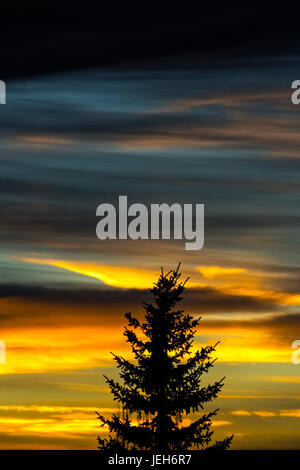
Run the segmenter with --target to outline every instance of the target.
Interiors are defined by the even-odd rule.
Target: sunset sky
[[[219,399],[213,405],[221,409],[213,423],[217,438],[235,433],[232,449],[300,449],[300,366],[292,363],[292,342],[300,338],[300,218],[299,214],[300,194],[300,108],[291,104],[291,82],[298,77],[299,59],[278,57],[242,61],[225,60],[197,67],[186,61],[184,67],[175,62],[113,67],[11,80],[8,84],[8,103],[0,112],[1,215],[0,294],[0,339],[6,343],[6,364],[0,366],[0,449],[96,449],[98,428],[95,410],[110,414],[116,406],[101,374],[116,375],[110,351],[131,355],[122,335],[125,311],[142,314],[141,302],[150,299],[148,289],[159,275],[160,267],[173,268],[181,261],[183,274],[190,277],[183,305],[186,312],[202,316],[195,345],[213,344],[220,340],[216,355],[218,361],[209,379],[226,376],[225,385]],[[96,207],[103,202],[117,204],[119,195],[127,195],[129,203],[205,203],[205,245],[201,251],[186,251],[181,240],[120,240],[100,241],[96,236]]]

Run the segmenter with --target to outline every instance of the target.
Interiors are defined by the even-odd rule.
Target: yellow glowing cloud
[[[275,415],[277,414],[273,412],[263,411],[254,411],[253,414],[257,416],[266,418],[271,417],[277,416]]]
[[[202,266],[197,268],[197,270],[201,273],[204,278],[211,279],[217,278],[217,277],[243,273],[247,270],[243,268],[226,268],[219,266]]]
[[[218,266],[204,266],[197,269],[204,277],[209,278],[212,282],[217,281],[217,284],[205,284],[199,279],[189,281],[189,287],[215,287],[221,292],[227,295],[232,295],[247,296],[270,300],[279,305],[300,305],[300,294],[290,294],[282,292],[277,292],[264,289],[260,284],[261,280],[257,273],[248,274],[247,270],[243,268],[225,268]],[[120,288],[125,288],[146,289],[152,286],[157,279],[158,270],[143,269],[120,266],[100,265],[95,263],[73,262],[50,259],[26,258],[18,258],[19,261],[36,264],[51,266],[100,280],[107,285]]]
[[[21,261],[37,264],[46,265],[68,270],[69,271],[97,279],[110,286],[122,288],[132,288],[143,289],[151,287],[157,278],[157,271],[134,268],[115,266],[101,265],[90,263],[71,262],[49,259],[21,258]]]
[[[6,364],[0,366],[0,374],[22,373],[84,369],[96,367],[112,366],[112,357],[109,351],[113,351],[117,354],[126,354],[126,357],[131,357],[128,344],[124,341],[122,328],[118,327],[113,329],[108,327],[91,327],[87,328],[81,326],[73,328],[71,327],[59,328],[54,328],[18,329],[1,331],[6,344]]]
[[[268,328],[257,329],[253,335],[253,328],[245,326],[241,328],[232,326],[224,334],[224,330],[216,324],[212,329],[208,322],[204,322],[200,325],[198,341],[201,340],[201,335],[208,335],[217,341],[221,339],[221,342],[216,350],[215,356],[219,361],[232,363],[245,362],[250,362],[254,363],[259,362],[267,362],[291,363],[291,350],[290,345],[280,341],[277,337],[273,337]],[[204,346],[204,343],[198,342],[199,345]],[[211,343],[215,342],[212,338]]]
[[[122,327],[119,323],[114,326],[93,326],[85,327],[81,325],[74,327],[67,326],[59,328],[50,327],[30,329],[17,329],[2,331],[2,336],[5,340],[7,349],[6,364],[0,366],[0,374],[22,373],[71,370],[78,369],[87,369],[97,367],[111,367],[113,363],[110,352],[123,355],[128,359],[132,360],[132,353],[128,344],[124,340]],[[241,362],[291,362],[291,351],[283,345],[279,347],[276,343],[265,344],[266,332],[262,331],[260,336],[253,337],[253,331],[243,330],[232,330],[229,338],[224,336],[215,354],[219,362],[228,362],[232,363]],[[213,332],[216,339],[220,338],[221,332],[217,330]],[[195,343],[193,350],[203,345],[200,343]],[[88,385],[81,385],[82,389],[88,391]],[[90,385],[90,392],[98,388]],[[205,335],[206,331],[204,326],[201,332]],[[66,384],[66,388],[72,388],[71,384]],[[212,330],[207,331],[212,335]]]
[[[40,448],[51,448],[51,439],[81,439],[81,446],[84,441],[86,447],[91,448],[95,448],[95,438],[97,434],[103,433],[107,432],[107,427],[100,428],[99,423],[96,416],[94,407],[72,406],[68,407],[64,406],[41,406],[37,405],[27,406],[14,405],[6,406],[2,405],[0,408],[0,419],[1,433],[6,435],[25,436],[31,444],[27,444],[29,448],[34,448],[36,437],[43,436],[47,439],[44,444],[40,443]],[[117,413],[121,411],[117,408],[101,408],[101,414],[110,416],[113,412]],[[0,448],[6,448],[7,444],[0,443]],[[9,447],[14,448],[13,442]],[[53,446],[57,448],[57,441]],[[6,412],[10,412],[9,416]]]
[[[120,288],[130,288],[143,289],[151,287],[156,280],[158,274],[157,270],[143,269],[120,266],[104,265],[100,265],[95,263],[73,262],[51,259],[25,258],[17,258],[21,261],[29,263],[51,266],[100,280],[107,285]],[[250,284],[249,278],[239,278],[239,284],[238,286],[232,285],[228,276],[239,273],[243,273],[247,270],[240,268],[224,268],[217,266],[198,268],[198,270],[208,278],[212,279],[221,275],[227,278],[225,283],[223,282],[218,287],[222,292],[230,294],[247,295],[265,295],[264,291],[258,289],[257,284]],[[207,284],[204,284],[200,279],[195,281],[189,280],[188,287],[207,287]],[[239,286],[242,284],[245,284],[245,288]]]
[[[296,305],[300,305],[300,294],[291,294],[283,292],[278,292],[263,288],[263,281],[266,276],[270,277],[274,277],[274,274],[262,272],[251,272],[244,268],[229,268],[218,266],[201,266],[196,268],[205,279],[209,279],[211,286],[216,288],[221,292],[228,295],[239,296],[256,297],[257,299],[268,300],[282,306]]]
[[[224,426],[234,424],[230,421],[226,420],[213,420],[212,422],[212,426],[215,427]]]
[[[7,364],[0,367],[0,374],[37,372],[59,370],[86,369],[99,366],[103,367],[113,365],[110,351],[132,357],[129,345],[124,340],[122,327],[124,323],[120,324],[123,312],[113,312],[117,315],[112,318],[104,311],[89,317],[89,307],[56,301],[49,302],[40,300],[36,301],[24,297],[3,299],[0,302],[8,317],[19,318],[20,312],[22,317],[26,318],[26,312],[30,312],[30,318],[34,321],[40,318],[40,322],[31,324],[24,328],[24,324],[10,324],[2,329],[1,336],[7,347]],[[231,327],[230,332],[216,323],[213,327],[204,321],[201,325],[201,334],[207,334],[212,338],[210,344],[222,339],[215,355],[222,362],[282,362],[291,363],[291,351],[289,345],[282,343],[271,335],[267,328],[262,328],[253,335],[253,329],[247,325],[237,328]],[[143,269],[71,262],[49,259],[41,259],[23,258],[25,262],[47,265],[92,277],[100,280],[111,286],[133,288],[149,288],[157,278],[157,271]],[[247,277],[246,270],[238,268],[224,268],[211,265],[207,271],[202,271],[209,276],[218,276],[220,272],[223,279],[229,276]],[[226,293],[234,291],[239,287],[231,287],[225,283],[219,289]],[[53,311],[55,317],[63,319],[59,327],[46,320],[53,317]],[[285,294],[271,293],[273,298],[283,300]],[[241,289],[244,295],[250,294],[244,279],[245,285]],[[267,291],[257,289],[264,298]],[[196,280],[192,286],[199,286],[201,281]]]
[[[64,415],[68,414],[72,414],[80,412],[90,413],[94,413],[95,409],[92,407],[73,406],[69,407],[65,406],[56,406],[34,405],[27,405],[29,406],[21,405],[0,405],[0,411],[32,412],[33,411],[39,413],[47,413],[64,414]],[[105,414],[110,413],[118,412],[120,410],[117,408],[101,408],[101,413]]]
[[[239,416],[249,416],[252,414],[248,411],[244,410],[237,410],[230,412],[234,415]]]
[[[290,410],[280,410],[279,412],[261,411],[254,411],[250,412],[246,410],[240,410],[232,411],[231,414],[238,416],[258,416],[264,418],[274,417],[278,416],[281,417],[285,417],[300,418],[300,410],[298,409],[294,409]]]
[[[75,434],[89,434],[96,435],[98,431],[98,424],[96,419],[91,413],[87,416],[81,417],[80,419],[74,418],[67,418],[60,421],[54,418],[35,419],[29,418],[22,418],[0,417],[1,431],[9,434],[20,435],[37,435],[44,434],[58,437],[62,437],[69,434],[71,438]]]
[[[281,410],[279,414],[283,417],[291,417],[300,418],[300,409],[293,409],[291,410]]]
[[[6,411],[17,412],[18,415],[0,416],[1,433],[12,434],[19,436],[24,435],[33,439],[37,436],[43,435],[48,437],[63,438],[78,438],[95,436],[99,433],[105,433],[108,431],[107,426],[99,428],[99,424],[95,414],[95,409],[91,407],[68,407],[34,406],[19,406],[0,406],[0,413]],[[233,422],[226,420],[212,420],[212,426],[217,427],[231,425]],[[120,410],[113,408],[102,408],[101,413],[105,415],[110,415],[112,411],[118,413]],[[184,418],[182,424],[183,426],[190,425],[190,418]],[[138,420],[134,417],[132,424],[137,426]],[[37,415],[32,415],[32,412],[37,412]]]

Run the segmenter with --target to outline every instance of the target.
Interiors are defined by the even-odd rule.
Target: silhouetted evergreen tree
[[[210,356],[216,346],[207,346],[193,353],[191,351],[193,340],[200,318],[196,319],[180,310],[175,309],[176,304],[181,301],[186,282],[180,281],[179,265],[177,269],[166,274],[162,271],[157,283],[150,290],[154,297],[154,303],[144,303],[145,312],[145,320],[143,324],[129,313],[125,314],[130,328],[125,327],[124,334],[130,344],[136,360],[134,364],[120,356],[113,355],[119,369],[122,384],[104,376],[116,401],[122,405],[122,417],[114,413],[109,420],[97,412],[102,425],[107,425],[110,433],[109,439],[102,439],[98,436],[99,450],[119,450],[184,451],[194,447],[204,449],[225,449],[229,447],[233,436],[229,437],[210,446],[213,432],[210,430],[211,420],[218,410],[205,414],[187,426],[181,425],[182,417],[202,409],[204,404],[216,398],[222,387],[224,378],[209,386],[201,386],[201,375],[207,373],[214,363]],[[142,338],[138,337],[135,331],[139,329],[142,333]],[[131,420],[135,418],[136,424]]]

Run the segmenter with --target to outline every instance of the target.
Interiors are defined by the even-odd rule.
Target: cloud
[[[218,266],[202,266],[198,268],[197,268],[203,276],[204,278],[213,279],[217,277],[227,276],[227,275],[244,273],[247,270],[244,268],[229,268]]]
[[[239,416],[249,416],[252,414],[249,411],[245,410],[237,410],[230,412],[234,415]]]
[[[268,330],[272,334],[278,333],[281,336],[285,337],[289,340],[290,335],[295,336],[295,331],[300,325],[300,314],[293,314],[283,313],[281,314],[264,316],[262,319],[258,317],[244,320],[239,319],[223,318],[219,318],[218,320],[206,318],[202,319],[206,324],[207,328],[215,328],[219,327],[221,329],[229,330],[234,327],[238,329],[241,328],[245,328],[249,330]]]
[[[281,417],[285,417],[300,418],[300,410],[296,409],[291,409],[293,410],[282,410],[274,412],[268,411],[256,411],[238,410],[232,411],[231,414],[237,416],[256,416],[264,418]]]
[[[81,285],[63,283],[60,287],[55,286],[43,287],[32,285],[2,285],[0,289],[0,296],[2,300],[0,307],[0,322],[1,328],[12,329],[28,326],[34,328],[44,326],[44,328],[67,324],[71,320],[73,325],[113,325],[117,318],[122,319],[125,311],[135,311],[139,316],[142,312],[142,302],[152,300],[149,291],[142,289],[122,289],[105,287],[93,288],[89,286],[85,288]],[[186,310],[197,314],[245,312],[262,312],[276,310],[276,305],[270,301],[247,296],[227,295],[213,288],[194,288],[187,291],[182,305]],[[209,319],[205,316],[203,320],[207,329],[220,328],[227,330],[231,328],[234,321],[236,327],[251,329],[257,326],[275,328],[275,321],[246,321],[227,319]],[[279,322],[288,329],[289,317],[285,325],[285,315]],[[294,322],[290,327],[294,328]]]
[[[86,435],[92,436],[97,434],[97,430],[98,424],[96,418],[94,409],[83,407],[64,407],[14,406],[8,407],[0,407],[0,417],[1,431],[8,435],[12,434],[17,436],[22,435],[30,436],[34,440],[35,436],[46,435],[50,438],[53,437],[70,437]],[[8,416],[2,414],[3,411],[16,412]]]
[[[280,415],[281,417],[285,417],[300,418],[300,411],[299,409],[295,409],[293,410],[282,410],[280,411]]]
[[[225,420],[213,420],[212,422],[212,426],[215,427],[225,426],[233,424],[231,421]]]
[[[295,384],[299,384],[300,382],[300,377],[290,376],[272,376],[267,378],[267,381],[271,382],[280,383]]]
[[[77,262],[70,262],[59,260],[27,258],[21,258],[20,261],[56,267],[97,279],[109,286],[117,287],[121,288],[142,289],[150,288],[153,284],[154,279],[157,277],[157,272],[145,269],[117,266],[113,266],[99,265],[95,263],[88,264]]]
[[[269,418],[267,417],[272,417],[276,416],[276,413],[268,411],[254,411],[253,414],[258,416],[260,417]]]
[[[19,107],[9,107],[0,119],[1,151],[0,195],[3,200],[0,231],[4,255],[1,259],[0,312],[1,335],[7,344],[7,364],[1,368],[1,383],[6,395],[0,411],[3,446],[74,448],[96,446],[90,431],[95,423],[89,414],[98,398],[108,402],[98,369],[112,367],[110,350],[130,356],[122,334],[124,312],[131,310],[140,316],[142,301],[150,299],[148,288],[156,278],[161,263],[173,266],[180,258],[192,282],[183,303],[186,312],[203,315],[196,341],[197,346],[222,340],[216,354],[223,362],[269,362],[273,376],[288,367],[291,357],[291,340],[299,329],[299,315],[293,313],[299,305],[299,272],[294,241],[300,224],[297,200],[299,193],[299,154],[298,109],[291,107],[286,75],[292,76],[298,66],[294,60],[265,65],[254,64],[238,70],[228,63],[214,68],[189,69],[92,71],[10,84],[10,100]],[[127,194],[131,202],[204,202],[206,206],[206,246],[198,257],[184,252],[181,242],[162,241],[141,243],[128,241],[99,242],[95,235],[95,210],[100,202],[115,202],[118,194]],[[269,435],[272,447],[282,443],[282,431],[265,432],[274,426],[274,412],[283,424],[299,416],[296,400],[283,410],[282,401],[290,398],[291,383],[283,397],[278,384],[269,391],[267,374],[257,388],[255,380],[241,368],[236,373],[240,384],[229,384],[224,400],[232,399],[236,405],[235,421],[261,421],[260,435],[250,428],[247,446]],[[90,384],[86,379],[71,379],[79,368],[89,378],[91,367],[95,378]],[[275,412],[267,403],[257,403],[262,395],[266,401],[274,398],[279,405]],[[247,398],[253,402],[253,411],[243,410]],[[224,417],[214,425],[225,426],[232,423]],[[36,263],[22,262],[15,258],[26,258]],[[294,441],[290,430],[289,444]]]

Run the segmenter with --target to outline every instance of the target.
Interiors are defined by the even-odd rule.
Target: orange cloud
[[[69,271],[97,279],[109,286],[124,288],[146,289],[152,286],[157,277],[157,270],[135,268],[120,266],[104,265],[100,265],[96,263],[73,262],[51,259],[25,258],[18,258],[19,261],[36,264],[51,266]],[[265,289],[260,285],[261,281],[260,277],[254,274],[249,275],[246,269],[242,268],[225,268],[218,266],[204,266],[203,268],[199,267],[198,269],[203,275],[211,280],[221,277],[221,281],[217,285],[219,291],[228,295],[235,295],[253,297],[264,299],[268,299],[279,305],[300,305],[300,294],[290,294],[282,292],[277,292]],[[208,287],[207,283],[203,283],[201,279],[192,280],[189,283],[189,287]],[[239,274],[238,278],[235,274]],[[231,276],[235,276],[233,280]]]
[[[248,411],[244,410],[235,410],[237,411],[232,411],[233,416],[234,415],[241,416],[249,416],[252,414]]]
[[[119,326],[115,328],[107,327],[81,327],[44,328],[28,329],[18,329],[2,332],[6,345],[6,364],[0,366],[0,374],[25,373],[82,369],[97,367],[111,366],[113,362],[110,350],[118,354],[126,354],[128,358],[132,356],[127,344],[123,338],[123,331]]]
[[[212,422],[212,426],[215,427],[224,426],[234,424],[230,421],[226,420],[213,420]]]
[[[65,145],[69,145],[74,143],[75,142],[71,139],[59,136],[49,135],[33,135],[29,136],[24,136],[19,139],[21,143],[32,145],[40,147],[44,147],[56,145],[58,146]]]
[[[2,310],[8,318],[25,318],[28,311],[32,322],[26,327],[22,324],[9,325],[1,330],[1,339],[5,341],[7,348],[7,364],[0,367],[0,373],[21,373],[68,369],[73,370],[79,368],[84,369],[100,366],[110,366],[112,362],[110,351],[131,357],[128,344],[124,341],[122,328],[125,321],[120,325],[122,312],[113,317],[111,310],[103,311],[98,307],[81,304],[77,305],[73,303],[68,304],[55,299],[50,302],[42,299],[16,298],[1,299]],[[251,323],[242,320],[236,325],[232,322],[229,330],[218,319],[212,322],[209,315],[200,325],[201,334],[209,334],[212,343],[222,339],[215,356],[222,362],[273,362],[290,363],[291,355],[290,344],[283,343],[276,337],[272,337],[267,325],[261,325],[254,336]],[[98,279],[110,286],[142,289],[150,287],[157,278],[157,271],[144,269],[73,262],[49,259],[21,258],[25,262],[53,266],[53,268],[64,269]],[[204,266],[202,272],[214,281],[221,277],[223,282],[217,288],[224,293],[240,291],[249,296],[248,271],[242,268],[224,268],[220,266]],[[265,298],[267,294],[276,299],[289,296],[264,290],[254,278],[253,284],[258,284],[255,292]],[[239,287],[232,283],[232,276],[237,276],[244,287]],[[199,273],[194,282],[191,286],[203,286]],[[62,320],[58,327],[53,318],[54,316]],[[93,309],[94,316],[90,316],[89,309]],[[252,285],[249,294],[254,295]],[[199,342],[195,347],[203,346]],[[35,319],[40,319],[38,324]]]
[[[144,269],[116,266],[100,265],[93,263],[67,262],[58,260],[48,259],[22,258],[20,260],[25,262],[51,266],[63,269],[100,280],[106,284],[106,285],[123,288],[131,288],[142,289],[151,287],[154,281],[157,277],[157,270],[153,271]]]
[[[300,409],[294,409],[292,410],[281,410],[279,414],[283,417],[291,417],[300,418]]]
[[[252,412],[245,410],[240,410],[232,411],[231,414],[238,416],[257,416],[265,418],[274,417],[278,416],[281,417],[293,417],[300,418],[300,410],[298,409],[294,409],[290,410],[282,410],[278,412],[262,411],[252,411]]]
[[[254,411],[253,414],[258,416],[266,418],[271,417],[277,416],[275,415],[277,414],[273,412],[263,411]]]

